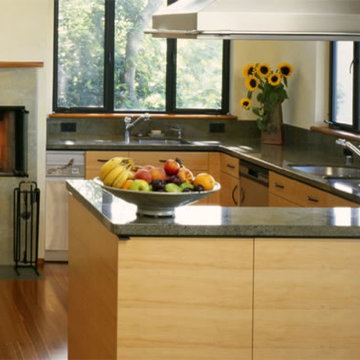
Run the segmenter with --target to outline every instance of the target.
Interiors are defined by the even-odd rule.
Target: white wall
[[[47,114],[51,112],[52,97],[52,53],[53,49],[52,45],[53,39],[53,0],[0,0],[0,61],[40,61],[44,62],[44,67],[37,70],[37,83],[36,94],[37,100],[36,105],[35,116],[37,123],[37,180],[42,194],[41,213],[41,223],[40,236],[39,257],[43,257],[44,231],[44,195],[46,135],[46,120]]]
[[[274,69],[280,62],[287,62],[294,66],[294,72],[292,76],[288,81],[288,94],[289,98],[283,104],[284,122],[302,128],[308,128],[315,124],[320,126],[324,119],[328,119],[328,96],[329,92],[328,88],[329,64],[329,45],[327,42],[283,41],[239,41],[234,41],[233,52],[233,112],[241,120],[255,119],[255,115],[251,111],[247,111],[239,107],[239,100],[245,96],[247,92],[244,82],[244,78],[242,72],[243,67],[249,63],[257,63],[262,62],[267,63]]]

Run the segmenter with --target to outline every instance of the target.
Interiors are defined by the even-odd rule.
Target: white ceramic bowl
[[[102,181],[97,176],[94,180],[94,182],[114,195],[130,203],[137,205],[137,213],[152,216],[174,216],[174,208],[193,203],[221,189],[220,183],[216,183],[214,188],[210,191],[194,192],[149,192],[126,190],[104,185]]]

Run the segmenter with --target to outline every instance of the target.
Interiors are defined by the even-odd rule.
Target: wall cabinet
[[[290,206],[313,207],[327,207],[342,206],[357,207],[360,205],[329,193],[298,181],[279,174],[274,172],[269,172],[269,206]]]

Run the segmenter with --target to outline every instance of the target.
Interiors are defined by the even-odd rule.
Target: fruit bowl
[[[197,202],[199,200],[221,189],[220,184],[216,182],[215,186],[211,191],[191,192],[172,192],[138,191],[126,190],[104,185],[98,176],[97,176],[94,180],[95,183],[110,192],[117,197],[130,203],[137,205],[137,213],[142,215],[155,216],[173,216],[175,208],[181,206]]]

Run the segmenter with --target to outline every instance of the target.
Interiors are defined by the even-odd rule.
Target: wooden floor
[[[68,287],[67,264],[59,263],[45,263],[41,269],[44,279],[40,280],[0,280],[0,359],[18,359],[35,360],[39,359],[62,360],[67,359],[67,297]]]

